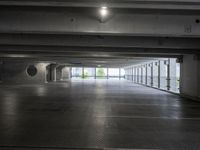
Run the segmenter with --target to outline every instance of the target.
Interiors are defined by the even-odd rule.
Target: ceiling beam
[[[167,37],[155,37],[133,36],[116,36],[84,35],[73,35],[45,34],[15,34],[4,33],[0,34],[0,46],[8,45],[13,46],[17,45],[32,46],[32,45],[39,46],[63,46],[74,47],[72,46],[81,47],[105,47],[132,48],[149,48],[153,49],[154,48],[158,48],[162,49],[163,48],[168,49],[166,48],[173,49],[186,49],[194,49],[199,50],[200,48],[200,41],[199,43],[200,38],[189,38]]]
[[[70,0],[42,0],[38,1],[24,0],[0,0],[0,5],[5,6],[23,6],[52,7],[99,7],[103,5],[105,5],[111,8],[123,8],[142,9],[156,9],[183,10],[200,10],[200,6],[199,8],[200,2],[197,0],[173,0],[175,1],[169,0],[114,0],[116,1],[110,0],[106,0],[102,1],[94,0],[93,1],[89,0],[78,0],[74,1]]]
[[[51,8],[53,9],[43,8],[34,9],[24,7],[20,8],[11,8],[13,7],[4,8],[4,7],[0,9],[0,33],[28,33],[51,34],[74,34],[91,35],[89,34],[98,35],[121,35],[138,36],[171,37],[200,37],[200,15],[191,15],[167,14],[135,13],[129,12],[111,11],[111,16],[107,21],[103,23],[100,21],[100,17],[98,13],[98,9],[57,9]]]

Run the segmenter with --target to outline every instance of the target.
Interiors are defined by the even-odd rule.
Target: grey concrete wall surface
[[[43,62],[45,63],[40,62],[36,62],[32,61],[33,62],[17,61],[10,60],[8,61],[3,61],[2,70],[2,83],[13,83],[13,84],[17,83],[21,83],[26,84],[26,83],[31,84],[31,83],[35,84],[39,83],[42,84],[46,82],[46,66],[50,63]],[[34,65],[37,69],[37,74],[34,76],[29,76],[27,72],[27,69],[29,65]]]
[[[200,61],[198,57],[194,55],[184,55],[183,58],[183,63],[181,65],[181,78],[180,93],[184,96],[186,96],[196,100],[200,100],[200,66]]]
[[[58,66],[56,69],[56,80],[59,81],[65,81],[69,79],[70,77],[70,68],[65,66]]]
[[[70,68],[68,67],[64,67],[62,70],[62,79],[65,80],[69,80],[70,76]]]

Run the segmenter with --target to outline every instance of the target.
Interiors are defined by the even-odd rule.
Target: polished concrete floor
[[[41,85],[0,85],[0,149],[63,149],[67,148],[78,149],[100,149],[104,148],[145,149],[177,149],[200,150],[200,103],[182,99],[178,96],[154,89],[137,85],[125,80],[73,80],[72,82],[64,83],[52,83]]]

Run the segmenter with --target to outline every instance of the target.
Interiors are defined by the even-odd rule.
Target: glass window
[[[87,79],[92,78],[96,77],[95,76],[95,68],[84,68],[84,74],[83,78]]]
[[[152,83],[151,78],[151,74],[152,64],[148,64],[147,67],[147,85],[150,86],[151,86],[151,81]]]
[[[125,74],[125,70],[122,68],[120,68],[120,78],[124,78]]]
[[[82,69],[81,67],[72,67],[72,78],[82,78],[82,72],[83,74]]]
[[[142,72],[143,74],[142,79],[143,77],[142,81],[142,84],[146,84],[146,65],[142,66]]]
[[[101,79],[107,78],[107,68],[96,68],[96,78]]]
[[[119,68],[109,68],[108,70],[108,74],[109,78],[119,78]]]
[[[157,62],[153,62],[153,87],[159,88],[158,87],[158,72],[159,66],[159,62],[155,61]]]
[[[160,63],[160,88],[166,90],[167,90],[167,70],[168,60],[161,60]]]

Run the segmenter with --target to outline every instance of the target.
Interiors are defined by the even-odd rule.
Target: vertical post
[[[141,66],[141,84],[143,84],[143,66]]]
[[[135,83],[137,83],[137,68],[135,66]]]
[[[139,67],[137,67],[137,83],[140,83],[140,74]]]
[[[161,72],[160,65],[160,59],[158,62],[158,88],[160,88],[160,70]]]
[[[153,85],[153,61],[151,64],[151,88]]]
[[[57,67],[55,65],[54,74],[54,82],[56,82],[56,69]]]
[[[96,66],[94,69],[94,79],[96,79]]]
[[[146,72],[145,79],[145,83],[147,86],[147,81],[148,71],[147,66],[148,68],[148,64],[146,64],[145,66]]]
[[[70,67],[70,78],[72,78],[72,67]]]
[[[82,77],[84,80],[84,67],[82,67]]]
[[[170,59],[168,59],[167,68],[167,90],[170,90]]]
[[[131,68],[132,74],[132,82],[134,82],[134,73],[133,72],[134,68],[133,67]]]

